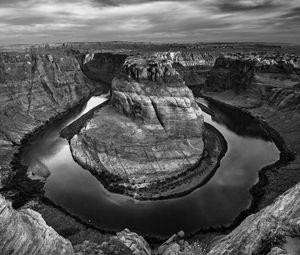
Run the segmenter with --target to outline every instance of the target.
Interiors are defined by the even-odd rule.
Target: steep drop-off
[[[49,119],[53,118],[77,105],[83,100],[88,98],[92,92],[98,89],[102,91],[105,87],[88,79],[82,72],[80,66],[75,57],[63,55],[59,56],[45,55],[10,55],[2,54],[0,57],[0,112],[1,119],[0,126],[0,138],[1,142],[0,153],[1,166],[0,177],[0,187],[7,183],[13,175],[10,163],[22,140],[25,136],[45,124]]]

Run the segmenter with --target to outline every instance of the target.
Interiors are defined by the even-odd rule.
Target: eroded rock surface
[[[267,207],[256,214],[248,216],[238,227],[220,241],[210,250],[209,255],[220,254],[265,254],[278,244],[284,243],[286,237],[295,235],[299,237],[300,223],[300,184],[297,185],[277,199],[275,203]]]
[[[17,255],[22,254],[33,254],[31,255],[50,254],[54,255],[61,254],[74,254],[72,246],[70,242],[57,234],[52,228],[47,225],[40,214],[30,209],[25,209],[18,211],[14,210],[9,202],[7,202],[0,194],[0,250],[1,254],[9,255],[13,254]]]
[[[198,165],[203,154],[204,145],[203,138],[203,117],[200,109],[195,102],[192,93],[185,85],[181,77],[174,69],[170,61],[153,58],[132,58],[126,60],[121,73],[113,80],[111,104],[95,112],[93,117],[78,134],[73,137],[70,142],[73,155],[76,160],[85,167],[94,171],[108,188],[138,197],[143,198],[137,191],[142,189],[147,190],[159,188],[152,185],[169,180],[182,174]],[[153,193],[152,197],[159,196],[159,191],[156,191],[157,195]]]
[[[53,118],[79,104],[82,100],[86,100],[92,92],[98,89],[102,90],[103,86],[88,79],[82,72],[79,64],[74,56],[63,55],[35,55],[23,54],[17,55],[1,54],[0,58],[0,159],[1,163],[0,168],[0,188],[4,186],[13,176],[12,168],[10,164],[23,138],[27,135],[45,124],[49,119]]]

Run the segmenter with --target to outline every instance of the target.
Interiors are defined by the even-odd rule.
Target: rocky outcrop
[[[187,184],[186,173],[190,172],[194,179],[193,186],[196,186],[196,176],[199,176],[198,183],[205,179],[206,175],[217,163],[223,147],[218,138],[210,135],[212,147],[208,146],[211,153],[207,158],[207,153],[203,154],[204,145],[203,138],[203,117],[200,109],[194,100],[192,93],[185,85],[182,79],[172,66],[170,61],[153,58],[132,58],[125,60],[122,72],[112,81],[112,96],[110,104],[95,112],[93,118],[70,140],[71,150],[74,157],[79,163],[94,173],[109,190],[127,194],[139,199],[152,199],[170,196],[179,193],[186,192],[187,187],[182,187],[181,181]],[[199,171],[188,171],[197,168]]]
[[[89,80],[82,72],[79,64],[74,56],[60,55],[33,55],[25,54],[21,55],[5,54],[0,54],[0,116],[1,120],[0,125],[0,158],[1,162],[0,169],[0,187],[7,183],[12,176],[10,163],[22,140],[27,135],[45,124],[48,120],[61,114],[67,111],[89,97],[93,91],[105,89],[102,85]]]
[[[9,255],[12,254],[30,254],[34,255],[45,254],[54,254],[52,255],[61,254],[74,254],[72,246],[70,242],[57,234],[52,228],[47,225],[40,214],[30,209],[25,209],[18,211],[14,210],[9,202],[7,202],[0,194],[0,250],[1,254]]]
[[[97,243],[89,241],[84,241],[83,243],[79,244],[74,247],[75,254],[79,255],[104,254],[111,254],[134,255],[149,255],[153,254],[153,253],[147,242],[144,239],[144,238],[132,232],[127,229],[117,233],[106,241],[105,242]]]
[[[229,234],[221,239],[210,251],[208,255],[220,254],[220,255],[224,254],[228,255],[233,254],[266,254],[275,246],[284,243],[286,236],[300,236],[300,216],[299,212],[300,208],[300,184],[297,185],[277,199],[275,203],[267,207],[260,212],[256,214],[248,216],[238,227]]]
[[[79,64],[74,56],[62,53],[57,55],[19,54],[2,53],[0,57],[0,141],[0,187],[8,197],[15,196],[7,187],[17,186],[21,187],[25,181],[14,181],[13,177],[25,170],[15,160],[15,155],[19,150],[20,146],[27,136],[42,127],[51,119],[59,116],[85,102],[92,93],[107,89],[102,85],[87,78],[82,72]],[[0,216],[2,225],[0,237],[2,245],[0,249],[0,254],[73,254],[71,244],[46,225],[40,214],[28,209],[17,212],[12,209],[9,203],[1,197],[2,212]],[[38,165],[38,170],[45,170]],[[35,185],[41,186],[41,184],[35,183]],[[35,189],[32,185],[30,189]]]

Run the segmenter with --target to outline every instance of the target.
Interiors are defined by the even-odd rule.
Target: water
[[[145,235],[166,237],[180,230],[190,233],[204,228],[228,225],[238,216],[241,211],[249,207],[252,198],[248,190],[258,181],[258,172],[261,168],[274,162],[279,159],[279,151],[262,130],[257,123],[248,119],[240,112],[233,112],[229,109],[202,101],[215,113],[214,118],[204,112],[205,121],[217,128],[224,136],[228,144],[228,150],[222,160],[219,169],[206,185],[183,197],[173,199],[157,201],[138,201],[128,197],[108,192],[94,176],[88,171],[79,166],[73,159],[67,141],[59,136],[60,130],[99,103],[105,101],[105,97],[91,98],[85,109],[80,112],[74,113],[64,120],[51,126],[32,141],[28,146],[24,155],[24,163],[29,165],[29,169],[45,169],[47,178],[44,186],[45,196],[71,213],[96,226],[106,230],[117,231],[127,228]]]

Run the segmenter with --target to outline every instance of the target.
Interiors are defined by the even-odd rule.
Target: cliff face
[[[202,131],[203,119],[201,112],[194,100],[192,93],[185,85],[181,77],[174,69],[169,61],[165,60],[138,58],[128,58],[125,62],[121,74],[112,81],[112,93],[111,104],[94,113],[93,117],[78,134],[73,137],[70,142],[73,155],[78,162],[89,169],[93,170],[106,185],[108,189],[119,191],[142,198],[142,189],[146,196],[154,197],[158,191],[152,185],[163,182],[188,170],[198,164],[203,151]],[[153,191],[152,195],[146,190],[151,190],[151,186]]]
[[[300,236],[300,217],[299,213],[300,207],[300,184],[297,185],[277,199],[275,203],[267,207],[258,213],[248,217],[233,231],[215,244],[208,254],[211,255],[218,254],[222,255],[239,254],[265,254],[278,245],[280,245],[285,242],[287,236]]]
[[[114,79],[112,83],[112,97],[111,101],[112,105],[121,111],[127,116],[137,119],[141,118],[144,123],[162,126],[168,135],[176,137],[183,136],[187,138],[192,137],[201,137],[201,133],[202,121],[201,112],[194,100],[192,92],[186,87],[182,79],[172,66],[171,62],[167,61],[160,63],[156,59],[147,61],[143,59],[129,58],[124,62],[124,73]]]
[[[6,182],[11,173],[11,168],[9,165],[15,152],[22,139],[29,133],[43,125],[48,120],[62,113],[75,106],[82,100],[87,98],[91,93],[97,89],[103,89],[101,85],[91,81],[83,74],[77,61],[74,56],[60,55],[56,56],[48,55],[30,55],[11,55],[1,54],[0,59],[0,116],[1,120],[0,125],[0,138],[2,145],[0,149],[1,170],[0,173],[0,188]]]
[[[207,91],[222,91],[226,90],[231,89],[237,92],[241,92],[241,91],[245,90],[251,86],[254,77],[254,73],[255,61],[245,61],[233,59],[224,58],[217,59],[213,68],[210,73],[209,77],[206,81],[204,89]]]
[[[51,118],[55,118],[88,99],[91,94],[107,89],[102,85],[88,79],[83,73],[78,62],[74,56],[66,54],[47,55],[11,54],[2,53],[0,57],[0,168],[0,189],[5,188],[15,174],[23,169],[14,169],[12,161],[20,146],[22,141],[27,135],[45,125]],[[10,204],[0,196],[0,254],[73,254],[73,249],[69,241],[61,237],[51,228],[47,226],[41,215],[29,209],[17,211],[13,210]]]

